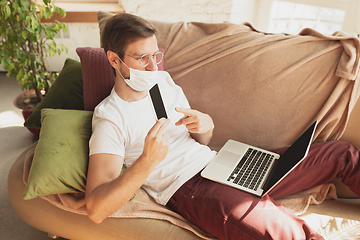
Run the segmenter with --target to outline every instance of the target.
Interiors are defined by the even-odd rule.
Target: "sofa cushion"
[[[104,28],[106,24],[106,21],[113,16],[114,16],[114,14],[109,12],[99,11],[97,14],[97,15],[99,26],[100,40],[100,44],[102,48],[103,46],[102,47],[101,37],[102,33]]]
[[[84,47],[82,48],[77,48],[76,51],[80,58],[82,71],[83,87],[83,93],[84,109],[92,111],[105,97],[109,95],[112,88],[115,82],[115,77],[114,72],[112,67],[108,61],[107,57],[103,49],[99,48]]]
[[[53,109],[44,108],[41,112],[41,118],[42,128],[37,146],[35,150],[34,156],[23,198],[27,200],[40,196],[44,196],[53,194],[85,192],[86,177],[88,162],[88,142],[92,131],[91,129],[92,111],[75,110]]]
[[[25,121],[24,126],[32,128],[41,128],[41,111],[43,108],[66,109],[75,109],[80,110],[84,109],[83,98],[82,75],[81,70],[81,66],[80,62],[69,58],[67,58],[62,69],[59,74],[57,78],[46,95],[27,120]]]

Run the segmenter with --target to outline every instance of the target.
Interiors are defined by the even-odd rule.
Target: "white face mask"
[[[129,68],[119,57],[119,59],[130,71],[130,77],[129,79],[125,79],[121,73],[119,69],[116,69],[121,76],[129,87],[130,87],[136,91],[143,91],[148,90],[155,85],[157,81],[158,74],[157,67],[155,71],[146,71],[138,70],[131,68]]]

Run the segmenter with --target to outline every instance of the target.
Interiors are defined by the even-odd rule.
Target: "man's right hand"
[[[142,157],[143,157],[152,163],[157,165],[163,160],[165,159],[169,149],[169,143],[165,133],[165,131],[168,126],[170,122],[170,119],[160,118],[149,131],[145,139],[145,143],[144,148],[142,155]]]

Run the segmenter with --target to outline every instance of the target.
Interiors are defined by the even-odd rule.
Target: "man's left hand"
[[[201,134],[206,133],[213,129],[214,128],[214,124],[211,117],[207,114],[202,113],[196,110],[185,108],[176,107],[175,109],[176,111],[184,114],[185,116],[177,121],[175,124],[176,126],[185,125],[189,132],[192,133],[196,133]]]

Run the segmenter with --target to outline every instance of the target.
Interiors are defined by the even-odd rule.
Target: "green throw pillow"
[[[78,61],[68,58],[67,58],[61,71],[58,77],[49,90],[47,94],[27,120],[23,123],[25,127],[36,128],[41,128],[41,111],[43,108],[66,109],[73,109],[84,110],[83,95],[82,74],[81,63]]]
[[[89,149],[89,141],[92,131],[92,111],[55,109],[45,109],[41,110],[41,118],[42,126],[38,143],[36,147],[33,160],[28,179],[28,182],[23,197],[25,200],[34,198],[38,196],[44,196],[54,194],[85,192],[87,170]]]

